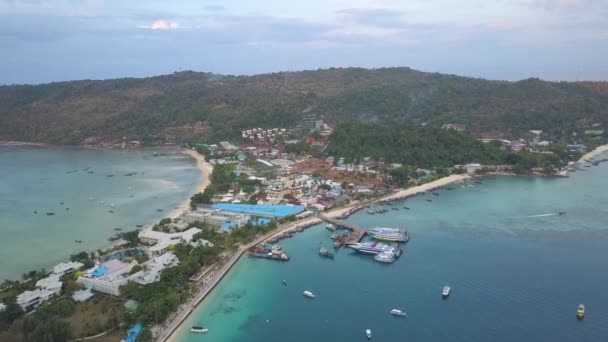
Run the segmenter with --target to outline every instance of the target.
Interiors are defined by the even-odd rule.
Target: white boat
[[[336,228],[333,224],[329,223],[326,225],[326,229],[330,230],[331,231],[335,231],[336,229]]]
[[[191,332],[196,333],[204,333],[208,332],[208,329],[202,326],[192,326],[190,330]]]
[[[445,298],[449,296],[451,291],[451,290],[450,286],[444,286],[443,290],[442,291],[442,296]]]
[[[403,317],[407,316],[406,312],[398,309],[392,309],[390,312],[390,314],[395,315],[393,316]]]
[[[376,242],[366,242],[362,243],[357,243],[348,245],[348,247],[356,250],[359,252],[369,254],[377,254],[385,252],[393,251],[395,249],[388,245],[382,243]]]
[[[368,339],[371,339],[372,338],[372,334],[371,329],[367,329],[366,328],[365,333]]]
[[[312,292],[308,291],[304,291],[303,294],[306,297],[311,298],[315,298],[315,296]]]
[[[391,251],[387,252],[383,252],[378,254],[374,256],[374,260],[384,263],[391,263],[395,261],[396,257],[395,253]]]

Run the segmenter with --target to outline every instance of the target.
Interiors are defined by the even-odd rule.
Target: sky
[[[229,74],[250,74],[336,67],[364,67],[369,68],[405,66],[424,71],[446,73],[493,79],[516,80],[534,77],[550,80],[608,80],[608,0],[222,0],[0,0],[0,84],[39,83],[79,79],[98,79],[152,76],[182,70],[190,70]]]

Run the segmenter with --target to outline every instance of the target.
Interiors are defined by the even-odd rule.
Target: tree
[[[0,330],[9,326],[18,318],[23,315],[23,311],[19,305],[15,301],[15,297],[11,298],[5,303],[6,307],[4,310],[0,311]]]
[[[411,175],[411,170],[409,167],[405,166],[401,166],[398,168],[394,169],[390,171],[390,174],[394,183],[395,183],[401,187],[406,187],[408,183],[409,179]]]
[[[124,232],[122,235],[122,239],[128,242],[130,246],[131,245],[133,246],[137,245],[139,232],[138,230],[134,230],[132,231]]]
[[[142,329],[137,339],[137,342],[151,342],[153,341],[153,337],[152,333],[150,329],[146,327]]]

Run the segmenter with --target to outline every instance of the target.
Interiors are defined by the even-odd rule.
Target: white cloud
[[[180,28],[180,23],[176,21],[172,21],[164,20],[160,19],[162,20],[157,20],[148,25],[139,26],[137,27],[142,28],[154,30],[169,30],[176,29]]]

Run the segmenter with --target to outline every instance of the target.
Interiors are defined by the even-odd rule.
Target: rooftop
[[[266,205],[244,204],[237,204],[219,203],[212,206],[212,208],[217,209],[221,209],[230,211],[246,213],[254,215],[265,216],[270,216],[276,218],[280,218],[291,215],[294,215],[304,210],[304,206],[290,205]]]

